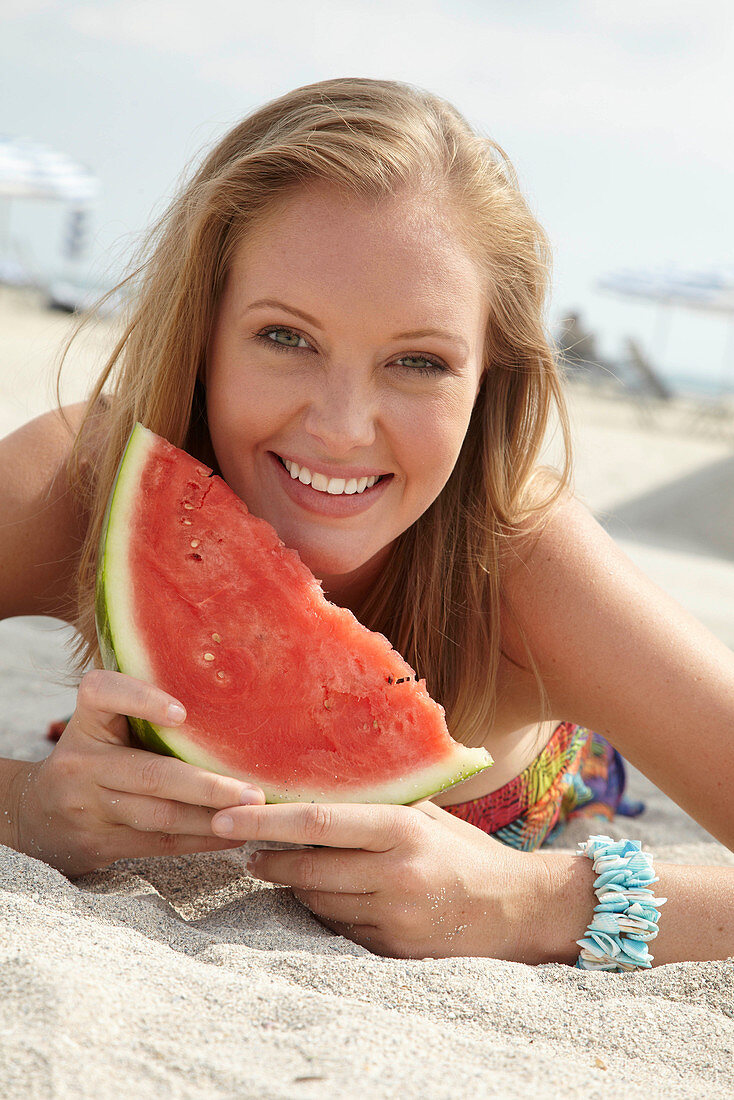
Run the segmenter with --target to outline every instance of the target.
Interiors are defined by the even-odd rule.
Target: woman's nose
[[[375,440],[375,418],[374,399],[368,387],[343,377],[335,379],[332,371],[320,380],[319,388],[311,397],[305,419],[306,430],[316,439],[328,454],[336,457],[358,449],[371,446]]]

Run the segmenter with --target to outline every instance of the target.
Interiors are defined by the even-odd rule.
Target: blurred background
[[[0,0],[0,430],[6,431],[53,402],[53,370],[58,348],[71,323],[64,310],[81,309],[120,278],[147,224],[164,210],[186,168],[244,113],[297,85],[341,74],[396,78],[420,85],[451,99],[473,124],[504,146],[555,249],[554,283],[548,326],[566,357],[576,448],[577,490],[632,558],[728,643],[734,646],[734,245],[731,75],[734,70],[734,16],[726,0],[524,0],[273,0],[260,5],[241,0]],[[96,321],[69,361],[64,393],[70,399],[81,395],[112,339],[115,314]]]
[[[83,172],[65,203],[7,196],[0,203],[0,275],[53,283],[63,303],[63,282],[106,286],[116,281],[144,227],[165,207],[186,164],[250,109],[298,85],[331,76],[352,74],[408,80],[444,95],[507,150],[556,251],[552,325],[573,313],[596,338],[596,355],[621,361],[629,337],[676,388],[708,393],[734,389],[732,168],[731,73],[734,66],[734,18],[727,0],[614,0],[529,0],[521,5],[505,0],[272,0],[266,4],[224,0],[0,0],[0,134],[6,141],[37,144],[67,158]],[[600,290],[604,277],[627,273],[726,281],[730,312],[703,313]]]

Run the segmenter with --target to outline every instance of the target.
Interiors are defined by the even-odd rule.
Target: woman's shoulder
[[[503,610],[503,649],[513,661],[526,665],[526,651],[522,639],[524,635],[542,674],[549,674],[582,658],[585,645],[601,639],[600,634],[611,627],[613,620],[618,627],[630,609],[625,604],[626,597],[639,596],[646,579],[614,542],[584,503],[565,488],[539,520],[526,521],[504,559],[502,578]],[[651,598],[651,582],[647,582],[646,600]]]
[[[528,661],[525,639],[557,714],[603,732],[616,726],[630,728],[656,699],[659,714],[673,712],[672,699],[684,681],[680,671],[701,663],[722,669],[728,679],[732,673],[731,653],[698,622],[632,562],[581,501],[565,490],[537,528],[518,540],[504,567],[502,587],[503,651],[511,661],[527,669]]]
[[[581,600],[580,573],[590,565],[582,562],[575,550],[581,542],[596,538],[594,528],[605,534],[583,504],[565,488],[550,506],[529,516],[519,523],[511,540],[506,543],[501,560],[501,658],[499,670],[499,696],[512,711],[512,720],[522,724],[539,720],[541,716],[538,684],[533,665],[548,687],[548,673],[557,668],[558,656],[556,651],[565,645],[568,628],[565,624],[570,605]],[[559,720],[570,719],[559,702],[553,709],[553,716]]]
[[[77,454],[80,470],[93,468],[99,435],[90,422],[83,428],[85,405],[74,405],[46,413],[25,424],[0,442],[0,514],[4,518],[0,528],[0,617],[28,614],[40,614],[66,618],[73,614],[72,595],[76,570],[86,527],[85,508],[73,488],[70,475],[72,455],[78,440]]]

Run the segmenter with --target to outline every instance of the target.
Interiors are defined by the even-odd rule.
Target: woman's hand
[[[245,841],[279,841],[326,847],[256,852],[248,867],[257,878],[291,887],[295,895],[328,927],[376,953],[396,957],[486,956],[538,963],[542,956],[533,919],[546,901],[549,878],[540,857],[517,852],[427,801],[411,806],[295,803],[235,808],[214,816],[211,823],[215,834]]]
[[[45,760],[25,766],[16,774],[9,810],[16,823],[13,847],[53,865],[67,875],[79,875],[124,857],[178,854],[227,849],[238,845],[212,836],[211,819],[215,810],[249,801],[265,802],[262,792],[237,780],[211,773],[173,758],[131,748],[125,713],[159,725],[176,726],[186,718],[182,706],[161,690],[120,673],[92,669],[80,682],[76,709],[55,749]]]

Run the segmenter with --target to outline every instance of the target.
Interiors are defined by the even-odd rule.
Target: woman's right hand
[[[178,726],[186,717],[180,703],[158,688],[120,673],[95,669],[83,676],[78,692],[76,709],[54,750],[45,760],[25,765],[16,775],[10,811],[16,823],[14,847],[48,863],[69,876],[80,875],[126,857],[172,855],[235,848],[241,841],[225,841],[212,835],[210,819],[217,810],[248,803],[265,803],[264,795],[258,788],[175,759],[130,746],[127,714],[161,726]]]

